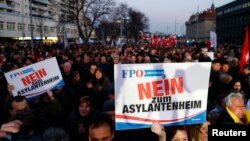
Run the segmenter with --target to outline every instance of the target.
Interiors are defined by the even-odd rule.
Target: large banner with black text
[[[6,77],[8,83],[14,86],[14,90],[12,91],[13,95],[14,96],[21,95],[30,98],[37,96],[46,92],[49,90],[51,90],[55,89],[64,85],[64,82],[58,65],[57,61],[55,57],[52,58],[48,59],[47,59],[43,61],[27,66],[5,73],[5,77]]]
[[[120,130],[144,128],[150,128],[153,122],[159,122],[165,126],[188,124],[202,123],[206,121],[206,116],[207,100],[211,62],[195,62],[193,63],[168,63],[140,64],[116,64],[114,69],[115,85],[115,108],[116,130]]]

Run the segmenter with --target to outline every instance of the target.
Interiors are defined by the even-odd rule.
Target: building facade
[[[60,17],[64,12],[64,4],[65,6],[64,0],[0,0],[0,37],[2,40],[6,39],[27,40],[31,40],[31,28],[33,28],[33,38],[38,40],[42,38],[46,40],[57,41],[58,37],[63,36],[66,31],[68,39],[76,39],[78,36],[77,27],[72,24],[63,24],[59,21]],[[32,15],[32,25],[31,23],[31,19],[30,15]]]
[[[185,24],[186,26],[186,37],[188,40],[192,40],[200,42],[207,41],[211,40],[210,39],[210,31],[215,31],[216,27],[216,11],[214,5],[213,3],[211,7],[205,11],[199,13],[193,14]]]
[[[243,44],[243,42],[245,34],[245,28],[247,24],[250,25],[250,1],[248,0],[237,0],[217,8],[216,10],[217,12],[216,16],[216,20],[217,26],[216,24],[217,38],[218,42],[226,43],[224,42],[226,42],[238,44]]]

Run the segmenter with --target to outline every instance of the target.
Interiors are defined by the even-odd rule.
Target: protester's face
[[[234,66],[238,65],[238,60],[237,59],[233,59],[232,62],[233,67]]]
[[[39,57],[37,60],[37,62],[44,60],[44,58],[43,57]]]
[[[27,59],[26,61],[26,65],[30,65],[32,63],[31,60]]]
[[[85,116],[89,115],[90,111],[91,111],[91,107],[90,107],[89,103],[85,102],[79,105],[79,112],[81,116]]]
[[[131,54],[128,54],[127,56],[127,60],[131,60]]]
[[[20,56],[17,54],[16,53],[13,57],[14,60],[15,58],[15,60],[19,58]]]
[[[85,55],[83,59],[83,63],[85,64],[89,62],[90,62],[90,57],[87,55]]]
[[[202,50],[201,54],[202,52],[202,55],[206,56],[207,55],[207,51]]]
[[[90,126],[89,133],[89,140],[92,141],[112,141],[113,137],[113,133],[111,133],[109,125],[105,124],[101,125],[100,127],[92,128]]]
[[[140,63],[141,62],[143,61],[143,57],[142,56],[138,56],[137,59]]]
[[[250,73],[250,71],[247,69],[243,69],[243,74],[246,75]]]
[[[100,59],[99,56],[95,57],[94,60],[95,62],[99,62]]]
[[[155,55],[156,54],[156,50],[152,49],[154,50],[151,50],[151,55]]]
[[[107,62],[106,57],[102,56],[101,59],[101,63],[104,64]]]
[[[212,124],[208,121],[207,121],[203,123],[200,129],[199,136],[199,140],[202,141],[207,141],[208,139],[208,125]]]
[[[81,61],[81,57],[76,57],[76,61],[79,62]]]
[[[218,71],[222,68],[221,67],[220,63],[216,63],[212,64],[212,67],[214,71]]]
[[[26,100],[25,100],[18,102],[14,101],[11,106],[12,106],[12,110],[10,111],[11,115],[15,115],[15,114],[19,113],[28,109],[28,104]]]
[[[145,63],[150,63],[151,61],[149,57],[145,57],[144,60]]]
[[[74,78],[76,81],[80,81],[80,74],[78,72],[74,77]]]
[[[69,73],[71,71],[71,67],[70,64],[64,64],[63,69],[63,70],[65,73]]]
[[[63,60],[68,60],[68,56],[64,55],[62,57]]]
[[[222,64],[222,71],[224,72],[228,72],[230,67],[228,64],[224,64],[223,66]]]
[[[131,56],[131,63],[136,63],[136,56]]]
[[[94,74],[95,70],[96,72],[97,66],[95,65],[91,65],[90,68],[90,73],[93,74]]]
[[[101,79],[103,76],[102,72],[100,71],[96,71],[95,76],[97,79]]]
[[[176,134],[174,135],[171,141],[188,141],[188,136],[186,130],[177,130]]]
[[[244,102],[245,101],[241,98],[234,98],[231,100],[231,104],[228,108],[239,118],[240,118],[240,119],[245,117],[246,108]]]
[[[239,81],[237,82],[233,85],[233,89],[236,91],[240,91],[241,89],[241,83]]]
[[[117,57],[116,56],[113,60],[114,65],[115,64],[119,64],[119,58]]]

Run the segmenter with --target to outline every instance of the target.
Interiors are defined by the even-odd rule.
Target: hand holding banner
[[[207,99],[211,62],[206,62],[202,63],[175,63],[165,64],[161,63],[153,64],[115,64],[115,106],[116,130],[120,130],[140,128],[150,128],[153,122],[161,122],[162,125],[166,126],[188,124],[202,123],[206,121],[206,113]]]
[[[22,96],[26,96],[28,98],[34,97],[38,95],[42,94],[50,90],[63,86],[64,84],[60,70],[55,57],[48,59],[19,69],[5,73],[5,77],[6,77],[8,83],[14,86],[14,88],[12,91],[13,96],[22,95]]]

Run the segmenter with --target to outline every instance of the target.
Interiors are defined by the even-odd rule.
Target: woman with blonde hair
[[[196,124],[190,125],[190,132],[191,140],[194,141],[208,141],[208,127],[211,123],[210,120],[205,121],[204,123],[200,124]]]

